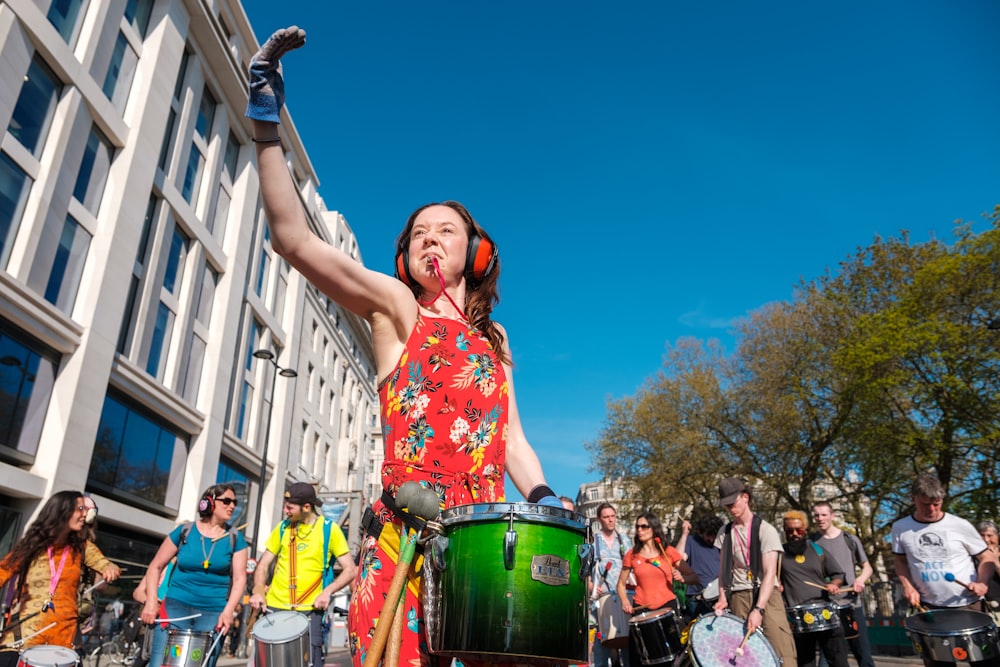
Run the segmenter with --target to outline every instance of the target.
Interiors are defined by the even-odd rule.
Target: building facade
[[[322,491],[367,496],[372,488],[370,454],[380,448],[374,358],[367,323],[329,302],[273,252],[260,206],[249,124],[245,117],[247,64],[258,45],[240,3],[234,0],[4,0],[0,5],[0,194],[0,554],[5,552],[53,491],[75,488],[93,494],[100,509],[102,546],[127,567],[126,576],[139,576],[163,537],[178,521],[192,519],[202,490],[218,482],[231,482],[239,491],[238,526],[260,525],[261,539],[280,518],[282,489],[291,480],[311,481]],[[326,208],[305,148],[287,113],[280,128],[288,161],[314,231],[361,262],[355,238],[343,216]]]

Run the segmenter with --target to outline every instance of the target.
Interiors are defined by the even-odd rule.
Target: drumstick
[[[944,579],[949,582],[955,583],[965,588],[969,588],[969,584],[960,580],[956,579],[954,575],[950,572],[944,574]]]
[[[90,592],[104,583],[105,583],[104,578],[98,577],[95,583],[91,586],[85,589],[80,595],[84,595]]]
[[[738,646],[735,650],[734,658],[738,656],[743,656],[744,652],[743,646],[744,647],[752,633],[752,631],[748,628],[742,640]]]
[[[376,667],[382,658],[400,599],[405,595],[405,586],[414,554],[418,531],[408,531],[400,551],[396,569],[383,605],[376,630],[365,656],[363,667]],[[414,482],[407,482],[397,492],[396,501],[399,509],[406,510],[411,514],[422,519],[433,518],[439,510],[439,500],[437,493]]]
[[[204,663],[206,665],[216,646],[220,640],[226,633],[225,631],[221,632],[218,632],[208,651],[205,655]]]
[[[166,623],[179,621],[192,619],[200,617],[203,614],[197,613],[192,615],[180,617],[170,618],[156,618],[153,623]]]
[[[12,647],[18,649],[26,643],[29,640],[55,626],[57,624],[54,620],[53,622],[37,631],[14,642]]]
[[[387,667],[396,667],[399,663],[399,659],[401,648],[402,634],[404,622],[405,614],[399,611],[397,606],[397,611],[393,616],[392,625],[390,629],[390,636],[385,654],[384,665]],[[405,587],[403,595],[405,599]]]

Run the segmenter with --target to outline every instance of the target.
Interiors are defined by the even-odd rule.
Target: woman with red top
[[[673,621],[678,623],[680,612],[679,603],[673,591],[674,580],[690,583],[698,580],[697,576],[677,549],[667,543],[661,524],[655,515],[645,511],[637,517],[632,549],[626,552],[617,587],[625,614],[638,614],[670,607],[673,611]],[[630,632],[629,651],[629,665],[643,665],[634,634]],[[626,591],[626,584],[632,574],[636,584],[634,598],[630,601]]]
[[[347,621],[353,662],[360,666],[372,639],[398,560],[402,525],[395,513],[393,497],[405,481],[415,481],[436,491],[444,508],[462,504],[505,501],[505,471],[527,501],[563,508],[555,493],[546,485],[541,466],[522,429],[513,388],[510,347],[504,329],[489,317],[497,301],[500,266],[495,243],[462,205],[453,201],[425,205],[412,213],[395,245],[396,277],[373,271],[314,233],[287,164],[278,125],[285,92],[278,59],[305,43],[305,32],[295,27],[277,31],[251,60],[248,116],[252,121],[262,202],[271,234],[272,247],[327,297],[370,323],[379,385],[385,457],[381,472],[383,497],[373,505],[375,521],[366,522],[366,536]],[[412,576],[399,612],[405,619],[398,662],[412,666],[430,664],[419,593],[420,576]]]

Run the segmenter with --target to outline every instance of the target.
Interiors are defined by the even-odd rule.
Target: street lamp
[[[262,512],[264,485],[266,476],[269,435],[273,408],[276,379],[278,375],[288,378],[297,378],[297,373],[294,369],[281,367],[275,360],[275,354],[267,349],[260,349],[253,352],[253,357],[267,361],[274,367],[271,380],[271,387],[270,400],[266,427],[264,431],[264,436],[261,454],[261,463],[259,479],[259,488],[255,511],[252,537],[254,549],[258,549],[259,541],[260,516]]]

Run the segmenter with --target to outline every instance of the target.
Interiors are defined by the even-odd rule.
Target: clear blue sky
[[[340,2],[249,0],[243,4],[261,43],[277,28],[296,23],[307,30],[307,46],[284,59],[289,110],[312,158],[327,207],[343,213],[359,239],[364,261],[369,267],[391,272],[393,242],[411,210],[428,201],[461,200],[499,243],[502,265],[502,301],[495,314],[510,334],[515,364],[515,385],[524,426],[557,493],[574,496],[580,483],[596,479],[582,443],[597,438],[609,399],[633,394],[661,367],[666,345],[683,337],[716,338],[732,350],[731,323],[770,301],[789,299],[799,277],[812,280],[875,238],[910,230],[913,240],[950,239],[953,221],[961,217],[984,229],[981,216],[1000,202],[1000,4],[994,0],[922,0],[811,2],[626,2],[558,1]]]

